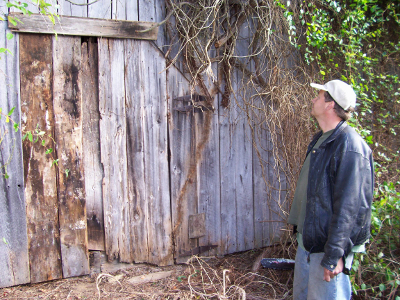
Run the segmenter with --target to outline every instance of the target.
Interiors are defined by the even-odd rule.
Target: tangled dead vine
[[[285,219],[289,202],[294,192],[294,187],[307,143],[314,127],[309,116],[309,100],[313,97],[309,88],[310,77],[307,68],[301,64],[300,55],[290,41],[287,33],[289,28],[281,10],[274,0],[191,0],[184,1],[174,0],[166,0],[168,13],[167,30],[170,41],[170,47],[166,54],[171,64],[180,65],[191,80],[192,90],[198,89],[207,98],[208,104],[212,105],[215,93],[218,93],[220,110],[226,109],[233,110],[248,122],[255,151],[261,163],[263,178],[268,191],[285,191],[276,197],[269,197],[271,210],[275,201],[281,209],[275,213]],[[274,175],[266,174],[274,169]],[[272,161],[264,157],[273,157]]]

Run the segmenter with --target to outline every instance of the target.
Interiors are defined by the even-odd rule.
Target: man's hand
[[[324,280],[328,282],[332,279],[337,275],[342,272],[344,267],[343,258],[340,258],[335,269],[334,268],[333,272],[329,271],[328,269],[324,268]]]

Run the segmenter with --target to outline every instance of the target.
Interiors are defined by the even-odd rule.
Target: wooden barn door
[[[173,265],[173,251],[171,221],[171,208],[169,186],[167,121],[167,111],[165,59],[162,53],[147,41],[106,39],[99,39],[99,109],[101,117],[100,125],[101,161],[104,167],[103,196],[105,239],[106,252],[109,259],[117,258],[122,262],[146,262],[159,265]]]
[[[59,36],[57,40],[48,35],[20,34],[21,107],[23,124],[26,131],[31,131],[38,142],[34,143],[27,138],[23,143],[29,258],[31,269],[31,282],[36,282],[89,274],[88,250],[105,251],[110,261],[116,259],[122,262],[145,262],[161,265],[173,265],[172,230],[168,155],[166,81],[165,60],[161,52],[147,41],[106,39],[93,39]]]

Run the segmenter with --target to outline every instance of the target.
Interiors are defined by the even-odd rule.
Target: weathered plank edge
[[[12,31],[19,32],[33,33],[52,34],[64,35],[87,36],[92,36],[116,38],[128,38],[148,40],[157,40],[158,28],[154,22],[129,21],[123,20],[112,20],[92,18],[84,18],[64,16],[59,16],[54,25],[46,16],[39,14],[31,14],[30,16],[17,13],[10,13],[10,16],[16,18],[20,21],[15,25],[8,21],[8,26]]]

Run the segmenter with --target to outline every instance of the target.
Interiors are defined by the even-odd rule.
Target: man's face
[[[312,100],[313,104],[311,115],[312,115],[317,118],[322,115],[323,115],[329,102],[325,102],[325,98],[324,95],[325,91],[321,90],[319,90],[317,97],[316,97]]]

